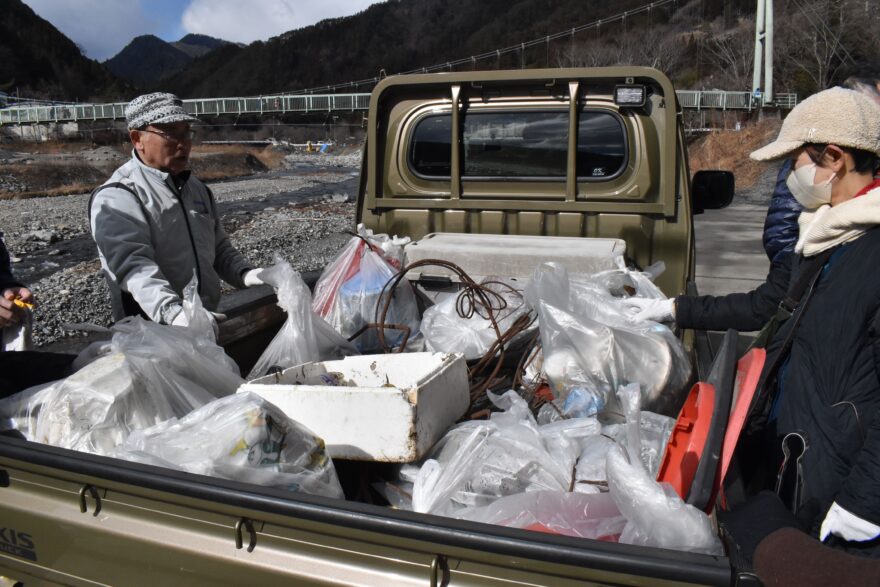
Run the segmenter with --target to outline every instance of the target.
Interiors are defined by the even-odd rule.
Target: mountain
[[[172,46],[187,54],[192,58],[196,58],[224,45],[230,42],[205,35],[189,33],[178,41],[171,43]]]
[[[228,42],[205,35],[190,34],[175,42],[169,43],[153,35],[144,35],[135,38],[115,56],[105,62],[105,66],[117,76],[129,81],[139,88],[151,88],[164,78],[182,69],[195,58],[206,54],[217,48],[228,44]]]
[[[163,88],[190,97],[245,95],[289,91],[375,77],[383,71],[390,74],[479,54],[531,40],[648,5],[644,0],[618,0],[612,3],[570,0],[388,0],[349,17],[331,19],[241,48],[226,46],[194,60],[185,69],[163,81]],[[483,69],[553,66],[560,64],[560,55],[571,43],[567,39],[527,49],[525,56],[510,54],[474,63],[473,67]],[[650,12],[643,12],[628,18],[629,37],[635,40],[634,30],[665,22],[684,5],[711,6],[717,15],[725,3],[720,0],[694,0],[667,4]],[[601,33],[606,36],[628,32],[619,24],[602,25]],[[579,34],[577,41],[596,37],[596,32]],[[368,91],[367,87],[351,90]],[[751,4],[738,0],[736,4]]]
[[[0,12],[0,90],[12,94],[16,92],[23,96],[60,100],[101,101],[115,101],[131,95],[133,91],[129,85],[116,77],[96,61],[86,58],[78,46],[45,20],[36,15],[33,10],[18,0],[3,0]]]

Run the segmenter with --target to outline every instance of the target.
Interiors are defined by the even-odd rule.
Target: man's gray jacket
[[[147,166],[133,152],[131,160],[116,170],[108,181],[93,192],[89,205],[90,225],[102,265],[112,289],[119,288],[123,296],[127,292],[151,320],[168,324],[181,311],[182,295],[185,286],[198,274],[200,296],[207,310],[216,310],[220,297],[220,278],[238,288],[244,287],[242,274],[251,267],[231,244],[222,226],[212,194],[205,184],[187,172],[178,178],[179,189],[169,174]],[[119,311],[114,309],[115,318],[120,318]]]

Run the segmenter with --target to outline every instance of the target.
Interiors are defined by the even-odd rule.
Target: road
[[[767,210],[766,206],[747,203],[738,203],[722,210],[710,210],[695,217],[696,255],[696,282],[700,294],[721,295],[736,292],[748,292],[764,282],[769,265],[762,243],[763,225]]]

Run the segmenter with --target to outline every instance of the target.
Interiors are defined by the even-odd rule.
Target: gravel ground
[[[256,266],[271,265],[276,254],[282,255],[301,271],[319,269],[328,263],[349,238],[345,232],[353,229],[354,205],[358,184],[360,154],[332,155],[303,153],[286,156],[282,170],[211,184],[232,243]],[[0,229],[13,260],[13,269],[17,277],[30,285],[39,304],[35,312],[34,343],[42,347],[80,334],[64,325],[87,323],[105,326],[110,323],[109,295],[89,230],[86,210],[89,194],[71,196],[0,201]]]
[[[774,190],[779,169],[778,165],[770,165],[758,178],[753,185],[747,188],[738,190],[734,202],[764,206],[768,206]]]

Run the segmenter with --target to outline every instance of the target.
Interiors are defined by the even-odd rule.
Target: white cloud
[[[54,0],[24,0],[25,4],[31,7],[37,15],[51,23],[69,38],[82,47],[88,57],[99,60],[105,60],[116,54],[135,37],[150,32],[145,27],[150,24],[141,7],[139,2],[112,0],[80,0],[73,2]]]
[[[193,0],[182,15],[182,26],[187,32],[204,34],[234,42],[250,43],[257,40],[264,40],[282,33],[314,24],[324,19],[352,15],[377,2],[373,0],[322,0],[316,1],[294,0]]]

